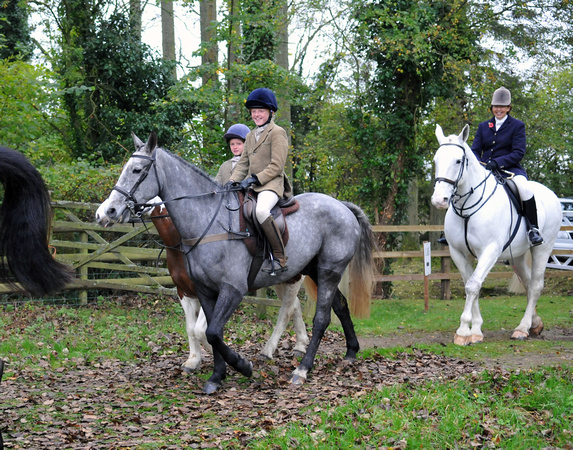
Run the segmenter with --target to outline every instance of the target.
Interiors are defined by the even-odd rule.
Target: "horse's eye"
[[[456,161],[456,164],[461,164],[462,162],[462,160],[460,159]]]
[[[140,168],[137,168],[133,169],[133,172],[134,174],[138,174],[142,172],[142,169]]]

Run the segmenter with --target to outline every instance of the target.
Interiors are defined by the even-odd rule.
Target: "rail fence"
[[[95,223],[94,216],[97,204],[60,201],[53,201],[55,213],[50,245],[54,247],[56,259],[73,267],[76,272],[76,279],[69,285],[67,290],[77,290],[80,303],[87,303],[88,292],[107,290],[169,295],[176,296],[176,289],[167,269],[165,253],[155,227],[150,223],[140,224],[117,224],[110,228],[103,228]],[[450,254],[448,248],[432,251],[432,258],[440,258],[440,270],[429,275],[429,281],[441,281],[441,299],[450,298],[450,281],[462,278],[457,271],[452,271]],[[398,251],[376,252],[374,258],[409,258],[420,259],[420,273],[393,275],[378,275],[376,282],[395,281],[424,281],[423,249],[416,251]],[[444,230],[442,225],[422,225],[386,226],[374,225],[373,229],[375,233],[415,233],[438,232]],[[265,298],[264,291],[259,291],[255,297],[247,297],[246,301],[264,306],[279,306],[279,301]],[[489,273],[489,278],[511,278],[513,273],[510,269],[506,271]],[[548,270],[546,276],[572,276],[570,271]],[[0,294],[14,293],[14,288],[7,284],[0,284]],[[569,258],[573,257],[573,250],[560,250],[553,253]],[[571,231],[573,227],[562,227],[563,230]]]

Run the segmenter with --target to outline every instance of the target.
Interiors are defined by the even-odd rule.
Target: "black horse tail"
[[[375,275],[373,253],[376,248],[376,244],[371,224],[368,218],[361,208],[352,203],[343,201],[343,204],[352,211],[359,223],[361,231],[359,246],[356,253],[350,263],[349,267],[350,291],[349,295],[350,311],[352,315],[358,318],[366,318],[370,316],[370,304]]]
[[[52,213],[49,194],[40,174],[21,153],[0,146],[0,181],[4,187],[4,197],[0,210],[0,257],[5,256],[10,271],[16,280],[33,296],[42,296],[62,290],[73,278],[73,273],[70,267],[56,261],[51,254],[48,244]],[[2,267],[4,270],[4,262],[2,258]]]

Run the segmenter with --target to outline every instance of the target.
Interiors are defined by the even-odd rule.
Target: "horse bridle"
[[[460,180],[463,175],[464,170],[468,163],[466,155],[466,149],[462,145],[455,143],[448,143],[446,144],[441,144],[438,150],[443,146],[447,145],[451,145],[456,146],[462,149],[463,155],[461,163],[461,167],[458,173],[456,180],[454,180],[444,177],[439,177],[435,178],[434,185],[438,182],[444,182],[450,184],[454,186],[454,192],[457,192],[457,187]]]
[[[137,203],[137,200],[134,194],[149,174],[152,165],[156,173],[157,170],[155,164],[156,159],[154,150],[152,156],[133,154],[131,158],[138,158],[150,161],[142,170],[140,177],[136,182],[129,192],[117,185],[112,188],[126,197],[126,204],[132,215],[140,217],[146,205]]]
[[[134,194],[142,183],[147,177],[153,165],[158,182],[156,162],[156,151],[154,150],[152,156],[134,154],[130,157],[144,159],[149,161],[149,164],[144,167],[140,176],[129,191],[126,190],[116,185],[112,188],[126,197],[126,205],[132,215],[136,217],[140,218],[144,209],[149,206],[157,206],[178,200],[195,198],[222,193],[228,194],[233,191],[228,190],[211,192],[194,195],[189,195],[177,197],[170,200],[166,200],[152,204],[146,203],[138,203]],[[194,238],[190,249],[184,253],[189,253],[201,243],[214,222],[222,205],[224,195],[222,195],[215,213],[210,222],[199,238]],[[251,234],[231,231],[229,223],[229,229],[224,236],[240,236],[232,239],[245,239]],[[182,242],[187,240],[182,239]]]

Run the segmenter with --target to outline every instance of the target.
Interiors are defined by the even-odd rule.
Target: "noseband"
[[[463,157],[461,162],[461,166],[458,175],[455,181],[451,179],[443,177],[439,177],[435,178],[434,185],[438,182],[444,182],[450,184],[454,187],[454,192],[456,192],[458,184],[463,175],[464,170],[467,166],[468,162],[466,155],[466,148],[461,145],[454,143],[449,143],[445,144],[441,144],[440,147],[447,145],[451,145],[459,147],[463,150]]]

